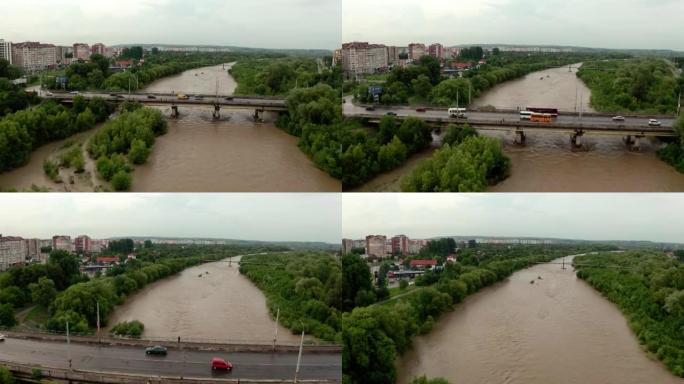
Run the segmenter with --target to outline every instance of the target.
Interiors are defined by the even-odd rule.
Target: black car
[[[371,106],[367,107],[364,109],[367,111],[375,111],[375,108]]]
[[[228,101],[232,101],[234,98],[230,96],[229,97],[225,97],[225,100]]]
[[[115,93],[110,93],[109,96],[116,97],[119,95]]]
[[[397,113],[393,112],[389,111],[391,112],[387,112],[386,115],[389,116],[397,116]]]
[[[156,99],[156,96],[154,95],[149,94],[148,96],[147,94],[147,98],[150,99]]]
[[[167,350],[165,347],[161,346],[153,346],[145,349],[145,353],[148,355],[162,355],[166,356],[167,354]]]

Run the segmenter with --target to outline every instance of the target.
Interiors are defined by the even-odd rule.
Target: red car
[[[226,370],[231,371],[233,367],[232,363],[221,358],[217,357],[213,358],[211,363],[212,369],[213,370]]]
[[[426,108],[418,108],[417,107],[416,112],[426,112]]]

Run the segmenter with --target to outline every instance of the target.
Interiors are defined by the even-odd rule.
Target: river
[[[275,321],[271,319],[267,309],[265,297],[251,281],[239,273],[237,263],[230,266],[227,261],[209,263],[186,269],[178,274],[149,285],[129,298],[122,306],[117,307],[109,320],[110,327],[121,321],[140,320],[145,326],[143,337],[174,339],[179,336],[186,340],[222,342],[268,342],[274,339]],[[279,325],[278,343],[298,343],[300,338]]]
[[[505,153],[512,160],[511,177],[488,190],[493,192],[684,192],[684,174],[679,173],[670,166],[657,158],[657,151],[664,144],[657,139],[643,139],[640,152],[629,152],[620,137],[613,137],[584,135],[582,150],[573,150],[568,135],[545,132],[528,132],[526,145],[522,147],[514,144],[515,134],[498,131],[480,130],[481,134],[502,139]],[[576,75],[578,64],[574,64],[570,72],[567,67],[550,69],[529,74],[523,78],[503,83],[489,90],[473,101],[473,106],[484,106],[491,105],[499,108],[512,109],[528,106],[554,107],[564,111],[593,111],[589,104],[591,92]],[[420,161],[413,161],[408,165],[380,175],[355,190],[362,191],[392,192],[400,190],[400,180],[418,165]]]
[[[319,169],[298,147],[298,138],[285,133],[273,124],[277,116],[272,113],[265,113],[264,122],[255,123],[251,116],[254,111],[235,109],[222,109],[220,120],[212,120],[212,107],[181,106],[179,119],[169,119],[169,132],[157,139],[152,154],[144,165],[136,167],[133,176],[133,192],[341,192],[341,182]],[[75,184],[58,184],[51,181],[45,176],[42,167],[44,160],[54,155],[72,137],[46,145],[34,151],[28,165],[0,175],[0,189],[29,189],[32,184],[56,191],[94,191],[100,183],[89,171],[81,177],[77,176]],[[226,71],[232,64],[193,69],[149,84],[142,92],[202,94],[215,94],[217,87],[220,94],[233,94],[237,85],[234,79]],[[97,129],[75,137],[83,142]],[[168,118],[171,114],[169,106],[158,107]],[[94,168],[89,162],[87,170]]]
[[[519,271],[503,282],[487,288],[469,297],[453,311],[442,316],[429,334],[415,338],[412,348],[398,361],[399,383],[406,384],[415,376],[444,377],[454,384],[526,383],[531,384],[562,383],[566,384],[607,383],[633,384],[654,383],[664,384],[684,382],[670,373],[661,363],[645,354],[617,307],[576,276],[571,267],[563,271],[559,265],[546,264]]]

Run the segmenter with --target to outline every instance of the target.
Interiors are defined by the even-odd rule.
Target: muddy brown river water
[[[416,338],[412,348],[398,362],[399,384],[407,384],[414,376],[444,377],[452,383],[485,384],[503,383],[538,384],[554,383],[575,384],[608,384],[683,383],[684,379],[675,377],[658,361],[650,357],[643,351],[618,308],[577,277],[571,268],[564,270],[558,265],[545,264],[519,271],[505,281],[476,293],[457,306],[455,310],[441,317],[429,334]]]
[[[239,273],[238,266],[234,262],[231,266],[225,261],[201,265],[187,269],[176,275],[149,285],[131,297],[121,306],[116,308],[109,320],[110,327],[121,321],[140,320],[145,326],[144,337],[174,339],[179,336],[185,340],[224,342],[242,342],[259,343],[273,341],[275,329],[275,321],[271,319],[266,306],[266,299],[259,289],[248,279]],[[298,343],[300,338],[279,325],[278,341],[284,343]]]

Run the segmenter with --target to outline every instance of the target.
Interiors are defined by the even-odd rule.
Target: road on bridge
[[[448,119],[449,117],[446,110],[431,110],[429,109],[424,112],[418,112],[415,108],[400,106],[376,106],[374,111],[367,111],[364,106],[357,105],[353,104],[351,97],[346,97],[343,109],[343,115],[350,117],[365,115],[372,115],[380,117],[385,115],[390,111],[395,113],[399,116]],[[587,115],[583,115],[580,121],[579,115],[563,115],[561,110],[561,113],[556,120],[557,123],[576,124],[582,124],[613,125],[617,127],[621,125],[628,126],[641,126],[648,127],[648,123],[649,117],[625,117],[624,121],[616,122],[612,120],[612,116],[607,115],[603,116]],[[509,122],[520,121],[519,113],[515,112],[479,112],[469,111],[467,113],[468,119],[480,121],[492,121],[493,124],[502,120]],[[663,128],[672,127],[674,123],[674,118],[660,118]],[[453,119],[455,123],[464,123],[468,120],[457,119]]]
[[[293,379],[296,367],[297,352],[282,353],[226,352],[168,349],[168,356],[147,356],[143,348],[102,345],[79,344],[71,342],[72,370],[93,371],[105,373],[136,374],[148,376],[159,376],[209,378],[272,380]],[[0,347],[0,361],[24,364],[34,364],[49,368],[68,369],[68,351],[66,342],[50,342],[8,338]],[[332,380],[341,381],[341,355],[337,353],[306,353],[305,346],[300,366],[299,379]],[[221,357],[233,363],[234,367],[232,372],[212,371],[210,362],[213,357]]]

